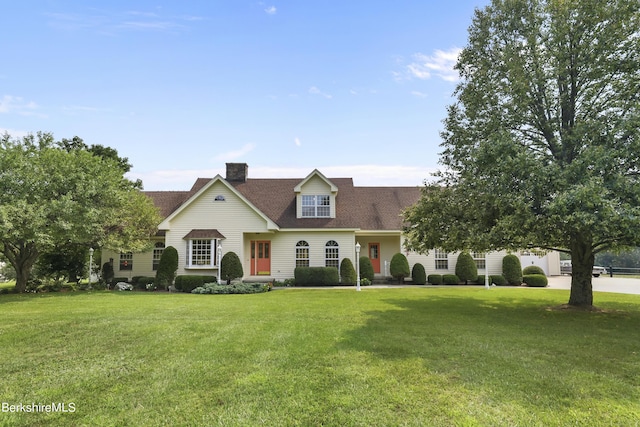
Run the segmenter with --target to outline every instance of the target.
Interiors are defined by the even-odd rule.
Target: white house
[[[352,178],[326,178],[318,169],[301,179],[248,179],[248,165],[243,163],[227,163],[226,177],[198,178],[190,191],[145,191],[161,211],[164,220],[159,224],[152,251],[144,253],[117,253],[103,250],[103,261],[112,260],[116,277],[153,276],[165,246],[175,246],[179,255],[178,274],[218,275],[219,254],[230,251],[236,252],[242,262],[246,280],[262,281],[293,278],[295,266],[338,266],[343,258],[350,258],[355,265],[356,243],[360,243],[361,255],[370,257],[377,278],[388,275],[388,264],[395,253],[405,252],[411,266],[418,262],[423,264],[428,275],[454,273],[457,254],[432,251],[427,256],[404,250],[401,212],[420,198],[420,187],[355,187]],[[525,252],[521,258],[524,265],[539,264],[549,275],[560,274],[558,253]],[[489,274],[501,274],[503,251],[486,254],[474,254],[481,275],[487,267]]]

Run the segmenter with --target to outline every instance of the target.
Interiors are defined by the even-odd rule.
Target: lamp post
[[[490,289],[489,282],[488,267],[486,259],[486,254],[485,256],[485,289],[489,290]]]
[[[358,291],[362,290],[360,288],[360,262],[359,262],[361,246],[358,241],[355,246],[356,256],[356,290]]]
[[[222,247],[220,243],[218,243],[217,250],[217,260],[218,268],[217,281],[219,285],[221,282],[221,265],[222,251]]]
[[[92,272],[93,256],[94,250],[91,246],[89,249],[90,260],[89,261],[89,268],[88,272],[89,280],[89,286],[91,285],[92,281]]]

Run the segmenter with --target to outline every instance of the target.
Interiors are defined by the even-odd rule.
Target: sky
[[[352,177],[359,186],[420,185],[439,167],[440,131],[457,82],[457,73],[452,69],[458,53],[465,45],[474,10],[488,5],[488,0],[301,1],[285,0],[110,1],[26,0],[4,3],[0,17],[0,41],[3,66],[0,70],[0,131],[18,137],[40,131],[53,133],[56,139],[79,137],[87,143],[113,147],[133,165],[129,178],[142,179],[145,190],[188,190],[197,177],[225,176],[225,162],[243,162],[249,164],[249,178],[305,177],[316,168],[328,177]]]

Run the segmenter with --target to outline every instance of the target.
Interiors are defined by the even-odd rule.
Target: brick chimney
[[[248,174],[248,165],[245,163],[226,163],[226,180],[229,182],[246,182]]]

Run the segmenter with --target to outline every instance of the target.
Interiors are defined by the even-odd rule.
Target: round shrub
[[[114,278],[114,271],[113,266],[111,262],[105,262],[102,267],[102,279],[105,283],[110,284],[111,284]]]
[[[410,269],[407,258],[404,254],[400,253],[395,253],[392,258],[390,265],[390,273],[393,278],[397,279],[399,283],[403,283],[405,277],[408,277],[410,274]]]
[[[538,274],[547,276],[546,275],[544,271],[541,267],[535,265],[531,265],[526,267],[525,267],[522,272],[523,276],[528,275]]]
[[[159,262],[154,282],[154,285],[166,289],[171,285],[172,285],[175,279],[178,266],[178,253],[175,247],[169,246],[164,249]]]
[[[362,256],[359,258],[360,270],[360,279],[366,278],[372,283],[374,279],[374,270],[370,259],[366,256]]]
[[[443,276],[439,274],[429,274],[427,278],[427,282],[433,285],[442,285],[443,283]]]
[[[547,277],[543,274],[544,275],[536,274],[530,274],[532,275],[527,275],[523,276],[523,281],[527,286],[532,287],[545,287],[548,285],[548,281]]]
[[[340,264],[340,273],[341,283],[350,285],[355,284],[357,280],[355,268],[354,268],[353,264],[349,258],[344,258]]]
[[[513,285],[518,286],[522,283],[522,269],[519,257],[513,254],[508,254],[503,258],[502,267],[503,276],[509,285]]]
[[[413,284],[419,285],[423,285],[426,284],[426,274],[425,269],[423,265],[419,263],[415,263],[413,267],[411,273]]]
[[[491,275],[489,279],[490,279],[491,284],[494,284],[498,286],[503,286],[507,285],[507,281],[506,280],[502,275]]]
[[[442,276],[442,280],[444,285],[456,285],[460,283],[460,280],[458,276],[454,274],[445,274],[443,275]]]
[[[221,260],[221,279],[226,280],[228,286],[231,282],[231,281],[235,279],[240,278],[244,276],[242,265],[239,258],[235,252],[231,251],[224,254]]]
[[[478,277],[477,267],[471,255],[467,252],[463,252],[458,255],[455,270],[455,275],[462,281],[466,284],[471,281],[476,281]]]

